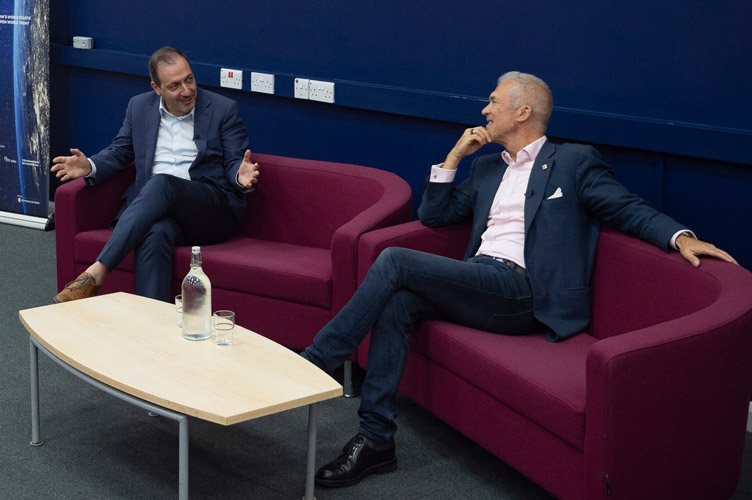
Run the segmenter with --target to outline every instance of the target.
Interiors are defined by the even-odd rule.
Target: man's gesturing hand
[[[258,183],[259,173],[259,167],[258,163],[251,163],[251,151],[247,150],[245,153],[238,172],[238,183],[243,187],[250,190],[254,185]]]
[[[54,172],[56,177],[63,181],[86,176],[92,171],[91,165],[86,156],[79,150],[74,148],[69,150],[74,155],[70,156],[59,156],[53,159],[53,165],[50,172]]]

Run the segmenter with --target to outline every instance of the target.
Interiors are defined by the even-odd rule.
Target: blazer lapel
[[[477,212],[486,215],[481,219],[485,227],[492,204],[507,167],[507,165],[503,160],[499,154],[498,159],[499,167],[491,170],[481,184],[481,189],[478,191]]]
[[[527,234],[530,226],[539,208],[544,196],[546,186],[552,170],[554,163],[552,156],[555,151],[555,145],[548,140],[544,144],[536,158],[529,179],[527,190],[528,195],[526,199],[524,208],[525,234]]]
[[[200,163],[206,153],[208,134],[213,114],[213,110],[211,106],[211,102],[205,99],[200,89],[197,90],[197,100],[194,117],[194,142],[198,150],[196,158],[192,164],[191,168]]]
[[[491,168],[483,179],[479,180],[479,187],[476,193],[473,208],[474,213],[471,239],[465,255],[466,258],[475,254],[481,243],[481,237],[485,230],[492,205],[507,166],[499,154],[497,160],[498,164],[496,168]]]
[[[144,118],[145,122],[143,128],[146,147],[144,159],[146,163],[144,167],[146,174],[145,178],[148,179],[152,174],[159,129],[161,118],[159,106],[160,106],[160,98],[155,94],[154,104],[144,113]]]

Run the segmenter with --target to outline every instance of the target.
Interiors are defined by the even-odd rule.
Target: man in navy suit
[[[522,335],[545,329],[551,342],[565,339],[585,330],[589,320],[590,298],[589,286],[601,222],[608,222],[659,247],[677,250],[694,266],[700,265],[698,256],[707,255],[735,263],[727,253],[697,239],[681,225],[655,209],[617,182],[594,148],[575,144],[554,144],[544,135],[552,109],[552,96],[545,82],[531,75],[513,72],[502,75],[483,112],[488,125],[466,129],[443,163],[432,167],[418,213],[421,221],[428,226],[440,226],[473,218],[471,238],[463,262],[402,248],[387,248],[379,257],[350,301],[319,333],[302,355],[329,373],[340,366],[371,330],[367,373],[362,388],[359,433],[347,443],[341,456],[317,471],[316,484],[332,487],[353,485],[372,472],[388,472],[397,468],[394,441],[397,391],[409,350],[409,333],[417,320],[444,319],[497,334]],[[452,184],[459,161],[491,142],[504,145],[506,151],[476,158],[468,178],[456,186]]]
[[[140,295],[171,302],[171,277],[174,246],[211,244],[227,240],[239,225],[244,212],[246,193],[254,189],[259,177],[258,164],[252,163],[247,134],[239,114],[237,103],[220,95],[198,88],[188,59],[180,50],[165,46],[153,54],[149,62],[152,92],[137,95],[130,100],[123,125],[111,145],[90,158],[77,149],[71,149],[72,156],[56,157],[51,171],[63,181],[83,176],[89,186],[99,183],[135,163],[136,179],[123,197],[123,204],[113,224],[113,233],[95,262],[55,297],[57,303],[96,295],[108,273],[122,261],[131,250],[135,250],[136,292]]]

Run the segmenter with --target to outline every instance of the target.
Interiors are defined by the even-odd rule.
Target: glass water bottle
[[[202,269],[201,251],[199,246],[193,246],[191,259],[190,270],[182,282],[183,309],[182,322],[182,336],[188,340],[204,340],[211,337],[211,286],[210,281]]]

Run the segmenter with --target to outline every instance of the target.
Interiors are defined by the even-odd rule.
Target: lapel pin
[[[547,164],[543,164],[542,167],[543,171],[544,170],[548,168],[548,165]]]

